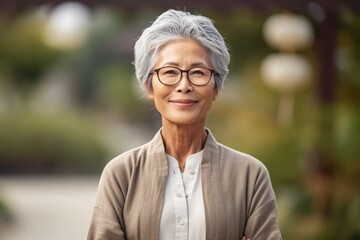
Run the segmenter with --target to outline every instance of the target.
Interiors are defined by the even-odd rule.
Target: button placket
[[[176,172],[174,176],[175,182],[174,180],[173,191],[173,196],[175,212],[175,216],[177,224],[176,223],[175,230],[175,240],[178,239],[183,239],[187,236],[188,232],[188,209],[187,202],[185,197],[185,189],[183,181],[182,175],[179,169],[175,169]]]
[[[190,230],[189,225],[192,221],[198,222],[197,219],[200,219],[200,227],[202,230],[204,225],[202,217],[195,216],[194,213],[198,206],[194,209],[194,202],[198,195],[193,195],[194,183],[200,173],[200,169],[199,168],[201,161],[202,154],[198,154],[189,157],[186,164],[185,171],[182,173],[179,168],[177,160],[169,155],[168,157],[169,169],[169,182],[171,178],[171,189],[170,187],[167,197],[172,199],[172,207],[167,210],[172,212],[171,223],[174,233],[173,237],[168,236],[162,239],[166,239],[182,240],[189,239]],[[164,222],[163,227],[167,229],[166,227],[169,223]]]

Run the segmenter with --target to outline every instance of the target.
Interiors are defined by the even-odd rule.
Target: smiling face
[[[219,92],[215,89],[215,83],[213,74],[209,83],[203,86],[196,86],[190,83],[187,77],[186,73],[182,73],[182,78],[177,84],[170,86],[165,85],[160,82],[155,72],[151,77],[152,85],[152,89],[147,89],[147,94],[148,98],[154,100],[155,105],[162,117],[163,124],[168,123],[179,125],[204,124],[207,115],[211,107],[213,101]],[[204,47],[196,41],[187,39],[183,39],[168,43],[159,50],[154,69],[167,66],[173,66],[185,70],[194,67],[205,67],[214,69],[209,59],[208,53]]]

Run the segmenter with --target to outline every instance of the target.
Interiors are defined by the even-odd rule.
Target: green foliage
[[[2,173],[85,173],[98,172],[103,165],[106,157],[106,151],[94,129],[86,121],[77,119],[70,116],[64,117],[60,116],[44,116],[26,113],[8,117],[4,117],[0,119],[0,168]]]
[[[96,80],[98,87],[95,94],[97,103],[104,108],[121,115],[125,120],[138,121],[143,118],[146,117],[144,109],[147,108],[145,93],[143,93],[134,75],[130,73],[130,71],[117,63],[109,64],[99,69],[97,73]]]
[[[1,197],[0,200],[0,235],[1,237],[1,233],[7,226],[7,224],[11,222],[13,217],[10,210],[5,202]]]
[[[7,208],[3,200],[1,198],[0,201],[0,223],[2,219],[6,217],[5,216],[9,213],[8,212]]]
[[[359,29],[360,25],[360,16],[349,11],[344,11],[341,20],[341,27],[339,35],[340,46],[339,47],[339,58],[341,62],[339,67],[341,84],[350,86],[347,91],[353,92],[356,88],[358,94],[360,90],[360,78],[354,76],[359,76],[360,72],[360,67],[359,69],[360,61],[360,47],[358,43],[360,42],[360,33]],[[350,95],[354,98],[354,93]]]
[[[360,155],[360,114],[359,109],[357,105],[347,103],[347,104],[342,103],[337,106],[335,122],[334,131],[337,137],[334,139],[335,145],[334,151],[337,160],[336,165],[337,169],[341,169],[342,173],[349,178],[357,179],[359,177],[360,169],[360,163],[359,159]]]
[[[53,63],[58,56],[58,53],[51,49],[45,46],[42,40],[42,31],[46,22],[33,12],[30,12],[14,19],[4,18],[5,17],[0,18],[0,31],[3,35],[0,39],[0,68],[5,69],[10,75],[14,83],[21,89],[26,90],[39,80],[39,78],[44,70]]]
[[[99,69],[97,78],[98,85],[99,83],[98,96],[99,100],[102,101],[106,105],[115,110],[117,108],[124,108],[126,113],[127,108],[131,108],[131,102],[132,98],[131,93],[132,93],[131,88],[131,83],[132,77],[127,70],[122,69],[120,64],[111,64]]]

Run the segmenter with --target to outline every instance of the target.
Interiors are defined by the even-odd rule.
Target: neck
[[[204,146],[206,140],[207,134],[204,128],[204,123],[188,125],[180,125],[168,123],[163,122],[162,135],[164,141],[166,153],[172,156],[178,160],[180,169],[182,171],[184,171],[186,163],[186,160],[189,155],[193,154],[202,150]]]

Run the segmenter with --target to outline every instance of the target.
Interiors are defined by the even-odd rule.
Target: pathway
[[[88,177],[80,176],[64,176],[58,177],[48,176],[26,177],[20,176],[5,177],[0,175],[0,196],[6,203],[10,209],[13,219],[12,223],[1,227],[0,240],[79,240],[86,239],[87,232],[95,199],[99,176]]]

